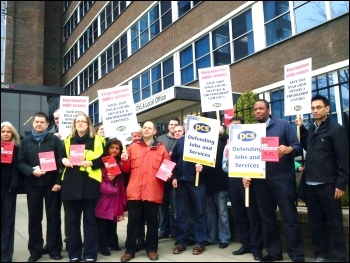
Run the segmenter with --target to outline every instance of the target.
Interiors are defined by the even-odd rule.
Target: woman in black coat
[[[16,165],[17,159],[18,147],[20,143],[20,137],[15,127],[9,122],[1,122],[1,146],[2,150],[1,163],[1,262],[12,262],[12,259],[14,251],[14,236],[15,224],[16,204],[17,194],[21,187],[23,179],[20,175]],[[6,150],[3,143],[9,143],[14,150]]]
[[[102,178],[102,174],[101,169],[103,166],[101,159],[104,149],[105,139],[95,134],[90,118],[84,112],[79,112],[72,123],[72,133],[64,141],[64,157],[61,161],[65,167],[62,176],[62,200],[67,202],[69,213],[69,219],[70,229],[69,227],[70,239],[68,249],[68,255],[71,262],[77,262],[83,259],[87,262],[92,262],[97,260],[98,246],[98,237],[96,220],[95,215],[95,207],[100,194],[99,188]],[[72,159],[71,145],[84,145],[85,150],[82,159],[75,165],[71,163]],[[83,243],[80,229],[81,217],[83,213],[84,239]]]

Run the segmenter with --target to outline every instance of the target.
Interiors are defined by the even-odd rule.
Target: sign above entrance
[[[170,88],[165,90],[154,95],[135,104],[137,114],[148,110],[156,107],[175,98],[174,86]]]

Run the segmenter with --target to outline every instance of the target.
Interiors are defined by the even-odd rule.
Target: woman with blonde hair
[[[61,160],[65,168],[62,175],[62,200],[67,202],[69,212],[70,236],[70,240],[68,248],[68,255],[71,262],[77,262],[83,259],[87,262],[93,262],[97,260],[98,246],[98,235],[95,214],[95,207],[100,194],[100,184],[102,180],[102,173],[101,169],[103,165],[101,158],[104,152],[105,139],[95,133],[91,120],[85,113],[79,112],[73,121],[72,126],[71,133],[64,141],[64,158]],[[85,145],[84,156],[84,160],[77,165],[72,165],[70,161],[71,145]],[[83,243],[80,229],[81,217],[83,213],[84,241]]]
[[[3,152],[3,143],[6,142],[11,142],[13,145],[13,150],[7,150],[10,158],[5,162],[2,152],[1,161],[1,262],[12,262],[12,259],[14,251],[14,236],[15,222],[16,204],[17,194],[21,187],[23,179],[17,168],[17,159],[18,147],[20,143],[20,137],[15,127],[11,123],[6,121],[1,123],[1,147]]]

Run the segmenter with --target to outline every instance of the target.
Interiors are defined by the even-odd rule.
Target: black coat
[[[1,165],[1,189],[8,192],[16,193],[20,193],[24,190],[22,189],[23,185],[23,174],[19,172],[17,165],[18,151],[19,147],[15,145],[14,147],[13,154],[13,160],[11,164],[3,163]]]
[[[347,136],[345,128],[339,124],[331,120],[330,116],[324,121],[320,123],[318,130],[313,124],[310,127],[308,132],[304,126],[300,127],[301,137],[301,143],[303,147],[307,152],[305,166],[305,181],[315,182],[332,183],[337,189],[345,190],[346,187],[349,181],[349,145],[347,140]]]
[[[35,140],[32,134],[24,138],[21,143],[19,148],[17,165],[20,172],[24,174],[25,178],[25,183],[28,187],[28,185],[44,186],[52,185],[60,183],[60,176],[61,178],[60,170],[62,163],[62,159],[63,149],[61,140],[56,136],[50,133],[48,133],[43,139],[40,143]],[[49,151],[54,151],[56,162],[57,170],[53,171],[49,171],[44,175],[40,177],[32,176],[33,168],[40,165],[38,153],[41,152],[47,152]]]
[[[61,197],[63,201],[78,200],[94,199],[98,199],[100,195],[100,182],[90,177],[86,171],[80,171],[78,166],[73,166],[73,168],[66,168],[63,179],[62,184],[62,192]],[[75,141],[75,137],[71,138],[71,144],[85,144],[85,150],[89,150],[94,151],[94,139],[86,136],[83,142],[79,142]],[[97,159],[92,161],[93,163],[92,169],[99,169],[103,167],[103,164],[101,160],[102,155]],[[64,152],[63,157],[67,159],[66,149],[64,144]],[[95,139],[100,139],[100,136],[94,136]]]
[[[207,171],[206,190],[207,193],[213,193],[221,191],[228,191],[229,189],[229,184],[228,173],[225,173],[222,169],[222,165],[223,153],[227,140],[226,138],[220,136],[218,142],[215,167],[208,167]],[[223,138],[222,140],[220,139]]]

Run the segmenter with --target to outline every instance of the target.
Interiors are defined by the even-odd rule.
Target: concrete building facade
[[[58,106],[59,94],[90,96],[89,114],[96,126],[101,124],[97,90],[124,85],[132,85],[139,123],[152,119],[160,132],[166,131],[169,118],[176,116],[183,120],[187,114],[215,117],[215,115],[201,111],[198,75],[198,69],[229,64],[234,103],[240,94],[251,90],[270,101],[273,116],[293,120],[294,116],[284,117],[284,65],[312,57],[312,76],[313,94],[319,93],[328,96],[332,103],[332,117],[348,127],[349,113],[349,11],[347,1],[318,1],[304,2],[282,1],[59,1],[33,1],[29,3],[22,1],[7,1],[9,7],[13,8],[16,18],[12,24],[8,20],[6,30],[5,71],[1,94],[22,93],[5,87],[21,84],[52,87],[58,92],[51,98],[48,109],[50,115]],[[170,98],[149,107],[142,107],[148,100],[164,94]],[[22,16],[31,18],[26,21],[18,21]]]

